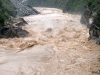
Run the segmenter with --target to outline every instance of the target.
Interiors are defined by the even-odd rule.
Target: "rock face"
[[[28,6],[27,4],[27,0],[10,0],[12,4],[16,7],[16,11],[17,17],[20,16],[22,17],[25,16],[37,14],[39,13],[34,9]],[[35,10],[35,11],[34,12],[34,10]]]

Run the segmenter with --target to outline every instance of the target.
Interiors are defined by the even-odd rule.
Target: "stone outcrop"
[[[18,38],[23,37],[27,37],[29,33],[28,31],[22,29],[22,25],[23,26],[27,25],[27,22],[22,18],[15,18],[11,16],[8,17],[10,18],[6,20],[5,23],[6,26],[5,26],[1,28],[0,29],[0,38],[13,38],[17,37]]]
[[[21,17],[30,15],[39,14],[39,12],[31,7],[30,8],[27,4],[27,0],[10,0],[12,4],[16,7],[16,12],[15,12],[17,15],[18,18],[20,16]]]

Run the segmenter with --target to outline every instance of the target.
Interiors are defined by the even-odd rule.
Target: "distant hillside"
[[[82,11],[83,10],[85,5],[88,3],[87,0],[28,0],[28,4],[32,6],[42,7],[40,6],[45,7],[54,7],[63,9],[65,11],[71,11],[75,12]]]

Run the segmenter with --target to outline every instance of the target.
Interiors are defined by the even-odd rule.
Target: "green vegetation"
[[[63,9],[65,11],[78,12],[83,10],[85,5],[88,3],[87,0],[28,0],[29,5],[36,6],[50,7],[55,7]]]
[[[85,8],[83,7],[87,5],[87,0],[67,0],[67,2],[64,9],[65,11],[78,12],[83,10]]]
[[[43,7],[41,6],[46,7],[52,7],[63,8],[66,3],[66,0],[28,0],[28,4],[34,6],[40,6]]]
[[[11,4],[9,0],[0,0],[0,27],[4,26],[6,24],[4,23],[6,19],[8,19],[9,16],[14,16],[14,13],[15,9],[13,5]]]

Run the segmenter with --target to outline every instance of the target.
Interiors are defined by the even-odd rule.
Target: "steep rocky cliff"
[[[17,16],[25,16],[29,15],[38,14],[38,12],[34,11],[34,9],[33,8],[28,6],[27,4],[27,0],[10,0],[12,4],[16,7],[16,10]]]

